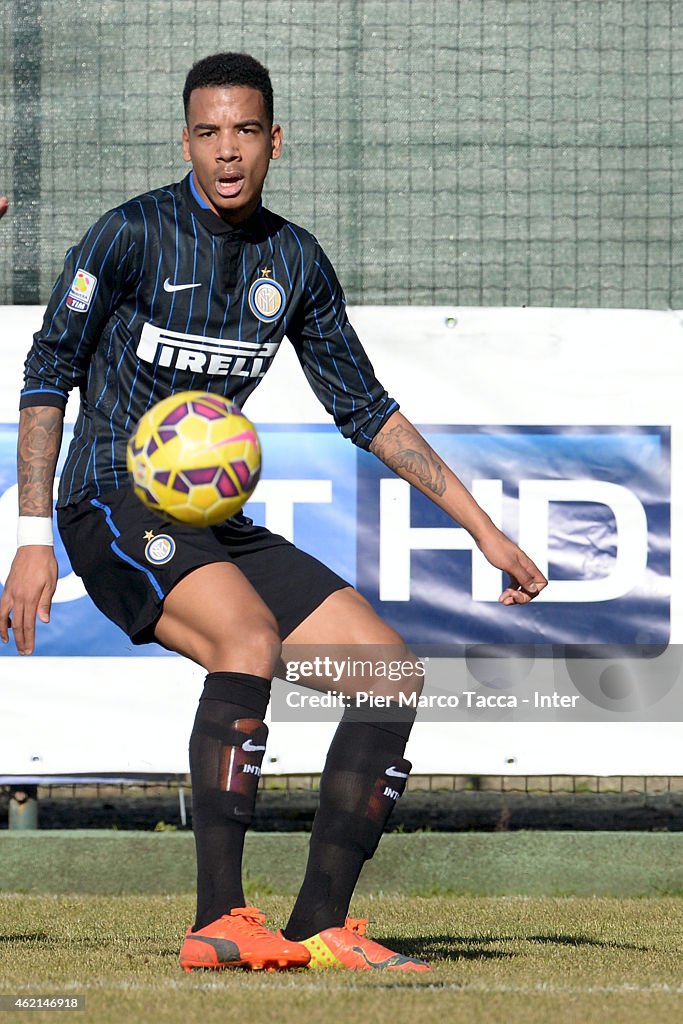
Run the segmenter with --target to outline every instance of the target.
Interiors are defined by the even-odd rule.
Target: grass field
[[[115,1024],[122,1022],[182,1022],[270,1021],[287,1024],[355,1019],[382,1024],[447,1021],[545,1024],[549,1022],[658,1024],[683,1017],[683,900],[668,897],[659,899],[484,897],[367,897],[354,911],[370,915],[373,935],[399,950],[431,959],[434,974],[409,977],[302,972],[272,975],[238,972],[185,974],[178,969],[177,954],[184,927],[192,918],[191,896],[48,896],[0,895],[0,991],[4,994],[85,995],[86,1010],[66,1012],[69,1019]],[[284,922],[291,900],[252,892],[276,925]],[[0,1020],[25,1020],[26,1012],[2,1012]],[[54,1018],[53,1012],[31,1011],[30,1020]]]
[[[419,848],[424,894],[419,896],[413,870],[409,892],[366,891],[357,897],[351,913],[370,918],[369,934],[398,950],[427,958],[435,965],[432,975],[399,976],[338,972],[269,974],[236,972],[183,974],[176,958],[184,929],[192,919],[193,897],[186,889],[168,895],[50,892],[49,862],[43,861],[45,890],[0,894],[0,994],[85,996],[86,1011],[67,1011],[57,1018],[103,1024],[149,1022],[314,1024],[353,1019],[369,1024],[451,1024],[571,1024],[655,1024],[683,1019],[683,899],[677,894],[633,897],[572,895],[482,895],[433,893],[429,846],[422,841]],[[293,898],[256,881],[249,887],[248,897],[266,911],[273,926],[283,925]],[[116,876],[122,865],[111,854],[95,863],[96,873]],[[123,841],[101,846],[125,856],[137,847]],[[0,1022],[26,1020],[26,1011],[2,1010]],[[662,845],[655,834],[651,850],[653,871]],[[160,838],[158,850],[180,850],[180,844]],[[53,1012],[31,1011],[30,1020],[54,1019]],[[407,854],[404,836],[388,852]],[[51,845],[37,836],[34,844],[42,856]],[[611,867],[618,876],[620,865],[617,856]],[[15,841],[2,841],[3,853]]]

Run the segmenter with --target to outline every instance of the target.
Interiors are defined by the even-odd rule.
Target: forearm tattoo
[[[442,495],[446,488],[446,482],[442,466],[435,454],[417,432],[402,425],[397,425],[381,431],[371,442],[370,450],[398,475],[409,480],[413,478],[428,491],[436,495]]]
[[[62,436],[63,411],[55,407],[40,406],[21,410],[17,465],[19,491],[19,515],[32,516],[52,516],[54,474]]]

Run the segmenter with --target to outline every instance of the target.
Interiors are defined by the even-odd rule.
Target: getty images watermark
[[[683,721],[683,650],[680,645],[476,645],[429,648],[420,646],[415,654],[385,646],[285,646],[273,690],[271,713],[273,721],[335,721],[348,709],[370,721],[376,711],[394,710],[399,718],[414,711],[422,721]]]

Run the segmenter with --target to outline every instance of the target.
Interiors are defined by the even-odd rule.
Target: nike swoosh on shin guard
[[[258,745],[254,744],[252,739],[248,738],[247,740],[243,742],[241,746],[244,751],[251,752],[265,751],[267,745]]]

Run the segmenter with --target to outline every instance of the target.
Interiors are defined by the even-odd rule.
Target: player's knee
[[[371,689],[376,696],[398,700],[400,695],[405,706],[413,706],[422,692],[425,681],[425,660],[416,657],[398,635],[396,641],[390,644],[367,648],[359,662],[349,659],[349,676],[345,690],[350,691],[365,691]],[[371,652],[375,657],[367,658]]]
[[[397,634],[394,643],[383,650],[373,683],[374,692],[398,700],[399,695],[411,705],[420,695],[424,685],[424,662],[414,654],[401,638]]]
[[[236,629],[235,621],[230,623],[230,628],[216,630],[208,640],[204,664],[208,671],[233,671],[244,672],[269,678],[273,675],[280,657],[281,643],[276,619],[269,615],[240,619]]]

